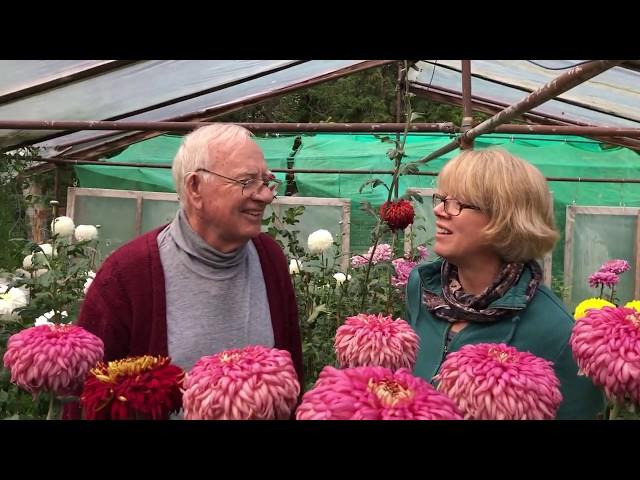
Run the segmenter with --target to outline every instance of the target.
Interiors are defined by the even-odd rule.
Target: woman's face
[[[483,238],[482,230],[490,221],[489,216],[477,207],[469,204],[463,200],[451,197],[439,191],[434,197],[434,206],[433,210],[436,218],[436,227],[435,242],[433,250],[438,255],[459,266],[470,263],[474,263],[482,257],[491,256],[497,256]]]

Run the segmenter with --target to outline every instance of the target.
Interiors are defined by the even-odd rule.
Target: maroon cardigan
[[[104,361],[118,360],[127,356],[150,355],[168,355],[165,280],[156,236],[166,227],[162,226],[131,241],[112,253],[105,261],[96,275],[83,303],[78,324],[101,338],[105,345]],[[289,273],[287,261],[279,245],[269,236],[262,233],[252,240],[256,248],[262,269],[273,327],[275,348],[289,351],[302,387],[303,383],[302,351],[295,294]],[[66,408],[65,418],[80,418],[70,411],[76,408]]]

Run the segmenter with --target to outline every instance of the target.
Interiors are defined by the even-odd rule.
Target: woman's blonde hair
[[[486,240],[506,262],[524,262],[542,257],[552,249],[559,236],[554,220],[552,199],[546,180],[540,171],[529,163],[500,149],[485,149],[463,152],[445,165],[438,177],[438,187],[441,192],[462,202],[478,206],[491,219],[483,231]]]
[[[210,148],[218,148],[227,150],[241,146],[253,136],[251,132],[243,127],[237,125],[220,123],[199,128],[185,136],[172,164],[172,174],[179,199],[183,203],[184,178],[187,174],[201,168],[215,168],[209,164],[210,158]],[[208,182],[208,175],[203,179]]]

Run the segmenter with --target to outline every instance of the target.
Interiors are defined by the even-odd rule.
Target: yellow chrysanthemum
[[[632,308],[639,312],[640,312],[640,300],[631,300],[633,301],[629,301],[625,306],[627,308]]]
[[[590,298],[583,301],[577,305],[574,314],[574,319],[577,320],[585,316],[588,309],[600,309],[606,306],[615,307],[612,303],[601,298],[597,298],[593,297],[595,298]]]

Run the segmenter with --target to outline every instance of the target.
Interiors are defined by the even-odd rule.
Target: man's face
[[[241,184],[202,171],[198,175],[210,175],[209,181],[202,184],[202,198],[203,202],[201,216],[207,230],[217,236],[218,250],[229,251],[237,248],[261,232],[261,222],[265,207],[273,201],[273,193],[263,185],[253,191],[244,188]],[[266,179],[270,176],[262,151],[253,140],[248,140],[241,147],[229,150],[210,148],[208,169],[224,176],[242,181],[253,179]]]

